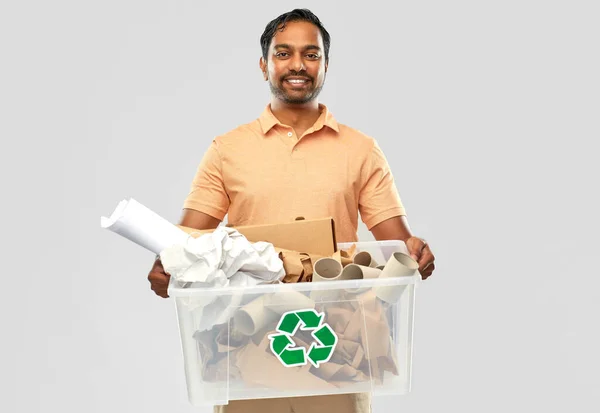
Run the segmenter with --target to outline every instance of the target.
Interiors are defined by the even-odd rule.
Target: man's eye
[[[317,59],[319,56],[316,54],[308,54],[307,57],[311,59]]]
[[[284,57],[288,55],[288,53],[284,52],[279,52],[275,55],[279,57]]]

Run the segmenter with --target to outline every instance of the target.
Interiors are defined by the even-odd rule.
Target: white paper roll
[[[101,217],[101,227],[116,233],[143,247],[156,254],[160,254],[164,249],[176,244],[184,244],[190,235],[132,198],[120,202],[110,217]]]

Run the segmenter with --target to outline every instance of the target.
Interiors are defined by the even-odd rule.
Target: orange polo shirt
[[[386,219],[406,214],[386,158],[374,139],[353,128],[338,123],[325,105],[319,104],[321,115],[312,127],[299,138],[292,128],[279,122],[268,105],[258,119],[215,138],[201,160],[183,208],[197,210],[221,220],[228,214],[228,223],[234,226],[290,222],[300,215],[307,219],[334,217],[337,242],[357,242],[358,215],[369,229]]]

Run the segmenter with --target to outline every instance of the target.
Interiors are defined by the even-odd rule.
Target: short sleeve
[[[373,146],[369,155],[366,160],[361,173],[362,183],[361,189],[359,195],[359,209],[362,220],[369,230],[381,222],[393,217],[406,215],[406,213],[397,189],[395,185],[395,181],[387,161],[382,151],[376,141],[373,141]]]
[[[197,169],[196,175],[194,177],[188,194],[183,204],[183,208],[196,210],[207,214],[219,220],[223,220],[229,208],[230,201],[224,185],[221,156],[218,150],[218,145],[216,141],[213,141],[205,153]]]

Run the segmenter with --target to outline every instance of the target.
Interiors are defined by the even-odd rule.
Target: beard
[[[269,86],[272,94],[280,100],[288,104],[305,104],[317,98],[321,91],[325,82],[325,78],[321,85],[317,87],[314,86],[314,79],[304,74],[301,75],[310,79],[310,87],[301,93],[299,92],[291,94],[286,90],[283,84],[285,77],[290,76],[289,74],[281,78],[276,85],[269,78]]]

